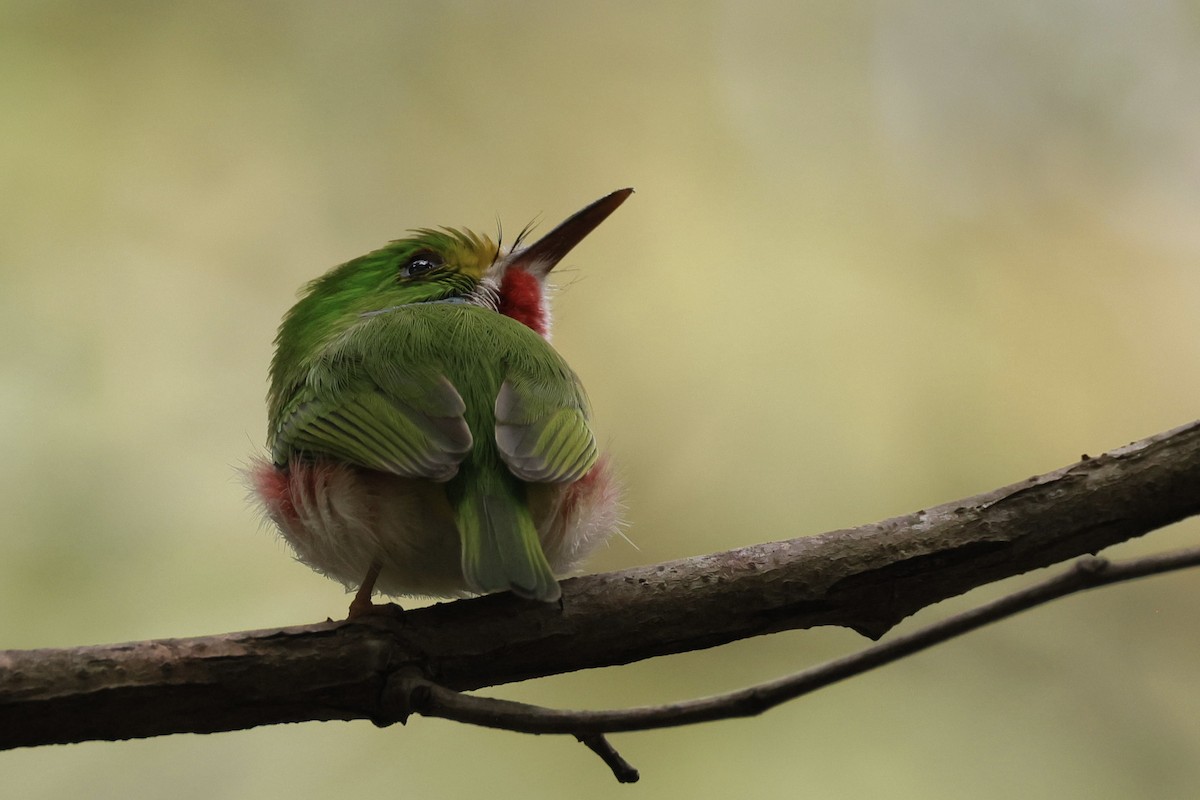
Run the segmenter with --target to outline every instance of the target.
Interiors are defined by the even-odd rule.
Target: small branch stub
[[[623,783],[637,783],[640,778],[639,772],[616,751],[606,737],[601,734],[586,734],[584,735],[576,735],[576,739],[595,753],[609,766],[618,782]]]

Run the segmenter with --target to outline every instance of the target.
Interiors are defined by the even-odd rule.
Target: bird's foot
[[[373,561],[370,566],[365,577],[349,607],[347,620],[352,620],[367,616],[390,616],[402,618],[403,610],[399,605],[393,603],[375,604],[371,601],[375,584],[381,569],[381,561]]]
[[[368,616],[377,617],[390,617],[396,619],[402,619],[405,613],[403,608],[395,603],[373,603],[370,599],[356,596],[350,605],[347,620],[353,620]]]

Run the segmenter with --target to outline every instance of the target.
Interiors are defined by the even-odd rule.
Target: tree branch
[[[398,619],[374,618],[223,635],[54,650],[0,652],[0,749],[51,743],[241,729],[280,722],[369,718],[385,724],[396,718],[386,690],[393,675],[415,675],[447,689],[458,691],[719,645],[739,638],[819,625],[843,625],[876,639],[915,610],[986,583],[1089,553],[1200,512],[1200,423],[1193,423],[1039,477],[939,507],[856,528],[563,582],[562,606],[548,606],[500,594],[409,611]]]

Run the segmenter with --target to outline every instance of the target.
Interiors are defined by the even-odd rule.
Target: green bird
[[[449,596],[505,591],[549,603],[561,597],[556,576],[571,568],[617,527],[618,491],[591,431],[588,399],[576,375],[538,330],[498,311],[504,274],[528,271],[546,273],[626,199],[632,190],[620,190],[596,201],[526,248],[519,242],[506,254],[488,237],[457,228],[425,229],[335,268],[308,284],[280,326],[270,373],[268,459],[257,459],[250,470],[253,488],[266,513],[303,563],[357,591],[350,608],[351,617],[371,611],[371,594]]]

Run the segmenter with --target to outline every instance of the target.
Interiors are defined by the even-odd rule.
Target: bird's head
[[[496,282],[488,273],[498,259],[498,246],[489,238],[469,231],[450,229],[419,229],[410,235],[334,268],[305,286],[298,301],[285,316],[276,339],[276,351],[272,366],[272,385],[277,388],[288,385],[309,358],[351,327],[368,317],[402,306],[423,303],[466,303],[496,308]]]
[[[292,318],[335,317],[353,318],[392,307],[429,302],[465,302],[493,306],[495,286],[487,273],[499,255],[497,245],[489,238],[469,231],[450,229],[419,229],[411,235],[334,268],[307,285],[285,321],[285,327]]]
[[[445,228],[414,230],[411,235],[334,268],[305,286],[298,301],[285,316],[276,338],[276,350],[271,369],[272,403],[281,402],[288,388],[300,379],[312,358],[358,322],[402,306],[425,303],[466,303],[498,310],[549,338],[550,315],[546,294],[546,278],[559,261],[633,192],[629,188],[609,194],[572,216],[530,246],[519,242],[504,256],[492,238],[469,231]]]

